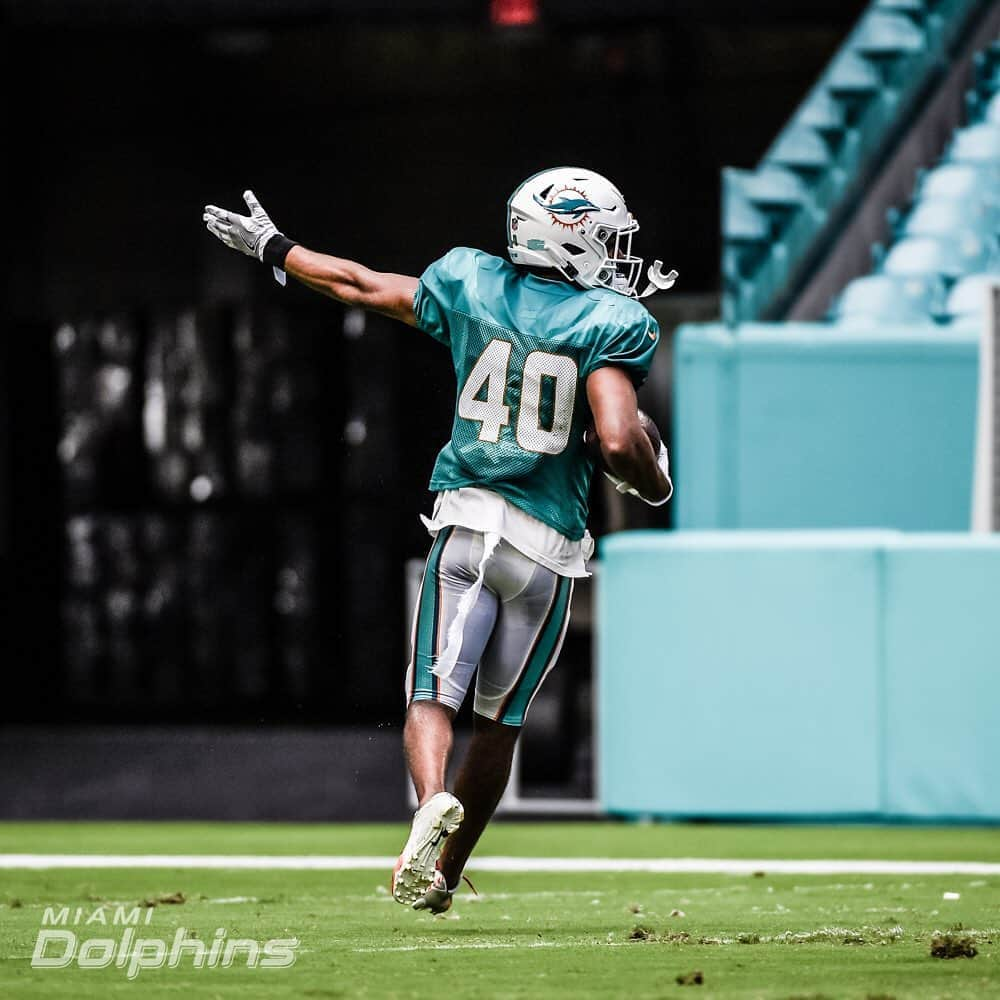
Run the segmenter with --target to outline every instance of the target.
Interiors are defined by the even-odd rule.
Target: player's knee
[[[406,717],[406,722],[417,722],[444,718],[451,722],[457,713],[455,708],[439,700],[428,698],[417,697],[412,700],[407,710]]]
[[[513,745],[518,740],[522,726],[509,725],[474,712],[473,726],[475,735],[490,739],[495,742]]]

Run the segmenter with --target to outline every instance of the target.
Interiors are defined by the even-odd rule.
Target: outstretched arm
[[[661,444],[662,456],[657,455],[639,421],[637,397],[631,380],[621,368],[608,366],[593,371],[587,379],[586,390],[605,462],[612,471],[626,486],[630,486],[646,501],[655,505],[665,502],[672,494],[672,485],[664,470],[666,450]]]
[[[414,326],[413,302],[418,283],[415,277],[374,271],[355,262],[312,251],[288,239],[279,231],[250,190],[243,195],[251,215],[244,216],[210,205],[205,207],[203,218],[210,232],[227,245],[284,271],[310,288],[346,304],[379,312]]]
[[[355,262],[312,251],[300,245],[294,245],[286,254],[282,267],[287,273],[308,287],[346,304],[383,313],[411,325],[415,325],[413,303],[418,281],[415,277],[374,271]]]

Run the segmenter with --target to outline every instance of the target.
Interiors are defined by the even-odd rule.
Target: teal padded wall
[[[676,343],[674,428],[672,458],[676,484],[675,523],[681,529],[889,528],[918,531],[957,531],[969,528],[977,387],[978,333],[975,328],[886,329],[863,334],[821,324],[742,325],[735,334],[720,325],[681,326]]]
[[[614,536],[603,545],[599,589],[599,667],[603,802],[610,811],[702,815],[872,814],[880,807],[877,772],[876,559],[870,537],[824,537],[787,544],[782,535],[636,533]]]
[[[931,536],[909,537],[904,545],[896,545],[888,562],[885,596],[886,811],[893,814],[919,818],[1000,816],[1000,539],[996,536]]]
[[[1000,820],[1000,618],[995,609],[1000,587],[1000,539],[860,532],[633,532],[614,536],[603,542],[598,594],[598,649],[601,797],[606,810],[629,815],[799,817],[818,816]]]

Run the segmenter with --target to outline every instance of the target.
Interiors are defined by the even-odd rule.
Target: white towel
[[[455,617],[450,624],[447,632],[445,648],[431,670],[433,674],[442,679],[447,678],[452,672],[460,655],[466,621],[479,596],[484,580],[486,565],[501,540],[501,536],[495,532],[486,532],[483,536],[483,553],[479,563],[477,577],[459,600]]]

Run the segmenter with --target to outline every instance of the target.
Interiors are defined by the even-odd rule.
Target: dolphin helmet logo
[[[545,200],[537,194],[532,195],[534,202],[551,214],[553,223],[569,228],[574,228],[582,222],[585,216],[591,212],[607,210],[593,202],[582,192],[572,188],[565,188],[555,192],[550,202]]]

